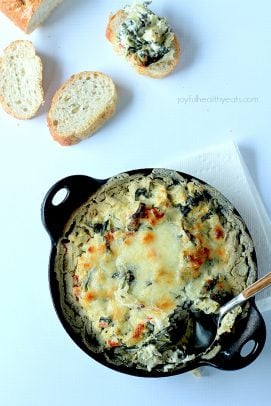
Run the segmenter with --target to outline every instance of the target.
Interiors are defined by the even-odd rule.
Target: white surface
[[[161,14],[166,14],[182,41],[182,60],[175,73],[161,81],[140,77],[120,58],[116,56],[104,38],[104,28],[110,11],[117,10],[123,1],[99,0],[65,0],[44,26],[28,37],[15,28],[4,16],[0,15],[0,48],[4,48],[12,39],[31,38],[43,60],[46,101],[38,117],[26,122],[19,122],[0,110],[0,123],[1,241],[0,384],[0,405],[11,406],[95,404],[104,405],[179,405],[184,403],[205,405],[215,402],[221,405],[236,404],[251,406],[257,403],[264,403],[269,397],[271,333],[271,312],[264,313],[267,322],[268,338],[264,351],[252,365],[241,371],[227,372],[205,369],[206,376],[197,380],[190,374],[158,380],[147,380],[121,375],[95,363],[73,344],[62,328],[53,310],[48,287],[47,270],[50,242],[40,222],[40,204],[47,190],[54,182],[67,175],[79,173],[101,178],[135,167],[149,167],[166,162],[175,162],[185,155],[204,148],[233,140],[237,143],[269,214],[271,213],[271,195],[270,76],[271,60],[270,33],[270,4],[269,0],[247,1],[157,0],[153,7]],[[117,116],[89,140],[70,148],[64,148],[52,141],[47,129],[45,120],[51,96],[57,87],[72,74],[84,70],[100,70],[111,75],[119,89],[119,106]]]
[[[250,175],[238,148],[232,141],[218,146],[204,149],[184,157],[175,162],[170,162],[163,166],[172,168],[182,172],[187,173],[199,178],[220,190],[224,195],[232,203],[244,220],[251,234],[256,249],[258,269],[258,278],[262,277],[270,271],[271,245],[271,222],[261,200],[255,185]],[[266,310],[267,306],[271,309],[271,289],[270,287],[257,295],[256,299],[261,309],[261,304]],[[262,303],[262,299],[268,299]]]

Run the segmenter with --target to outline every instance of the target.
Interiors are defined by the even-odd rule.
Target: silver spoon
[[[202,312],[196,313],[194,314],[195,318],[195,327],[194,342],[189,345],[195,348],[198,352],[202,352],[213,345],[217,334],[217,331],[220,326],[225,315],[231,310],[237,306],[241,304],[257,294],[267,287],[271,285],[271,272],[258,280],[248,287],[239,294],[224,305],[220,307],[219,311],[217,315],[206,314]]]

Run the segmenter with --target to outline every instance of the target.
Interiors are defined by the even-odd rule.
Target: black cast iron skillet
[[[56,246],[58,241],[63,235],[64,228],[70,217],[91,195],[95,193],[100,186],[106,183],[108,179],[101,180],[81,175],[75,175],[63,179],[58,182],[49,190],[44,199],[42,206],[42,221],[51,239],[52,245],[49,267],[49,281],[51,294],[56,312],[63,326],[74,342],[87,354],[92,358],[104,365],[114,370],[135,376],[148,377],[161,377],[174,375],[189,371],[201,366],[206,365],[225,370],[236,370],[245,367],[254,361],[261,352],[264,346],[266,337],[266,330],[264,321],[255,304],[254,298],[249,300],[250,304],[248,315],[244,318],[235,323],[233,331],[226,335],[222,335],[220,341],[221,349],[215,357],[209,360],[203,359],[198,355],[195,360],[189,362],[183,367],[166,372],[148,371],[122,366],[117,366],[106,361],[102,353],[95,353],[89,349],[83,341],[81,335],[75,332],[71,325],[66,321],[60,302],[59,284],[54,269],[56,254]],[[54,198],[58,192],[66,189],[66,196],[63,201],[57,205],[53,203]],[[149,175],[153,169],[140,169],[126,172],[130,175],[136,174]],[[252,348],[248,354],[243,354],[242,349],[249,342],[253,343]],[[197,178],[179,172],[180,175],[189,180]]]

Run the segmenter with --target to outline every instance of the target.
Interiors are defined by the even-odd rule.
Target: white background
[[[28,38],[34,43],[44,65],[45,103],[36,118],[25,122],[19,121],[0,111],[0,187],[1,199],[0,222],[1,226],[0,343],[0,404],[7,406],[76,404],[107,405],[181,405],[185,403],[206,405],[210,403],[252,405],[256,402],[263,404],[270,397],[268,387],[271,374],[271,312],[264,313],[268,327],[268,338],[264,351],[256,361],[246,369],[234,372],[224,372],[209,368],[203,369],[203,378],[196,378],[189,373],[170,378],[156,379],[140,379],[116,373],[94,362],[78,349],[63,330],[54,312],[49,293],[47,275],[50,241],[40,221],[40,207],[45,193],[60,178],[73,174],[84,174],[99,178],[104,178],[128,169],[156,166],[160,163],[175,161],[188,153],[231,140],[237,143],[270,216],[271,210],[271,134],[270,129],[271,9],[269,0],[248,1],[220,0],[155,0],[152,7],[161,15],[166,15],[181,41],[182,51],[180,64],[172,75],[162,80],[156,80],[139,76],[121,58],[114,54],[104,34],[109,13],[117,10],[124,2],[117,0],[64,0],[43,27],[28,36],[12,25],[4,16],[0,15],[0,49],[4,48],[11,40]],[[112,77],[118,87],[119,101],[117,115],[91,138],[72,147],[62,147],[53,141],[46,126],[46,116],[53,93],[71,74],[85,70],[100,70]]]

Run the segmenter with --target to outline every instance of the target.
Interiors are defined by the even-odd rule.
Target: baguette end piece
[[[52,12],[63,0],[33,0],[29,1],[15,0],[0,0],[0,10],[16,25],[27,34],[31,33],[40,25],[45,21]]]

